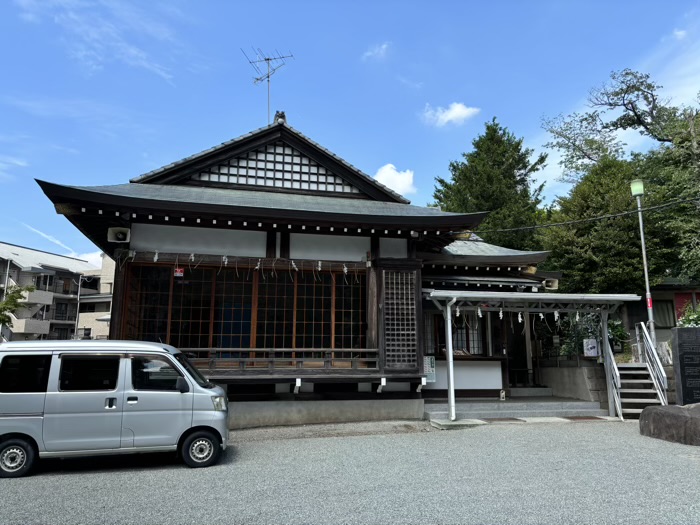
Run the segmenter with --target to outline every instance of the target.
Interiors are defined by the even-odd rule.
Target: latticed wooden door
[[[416,270],[383,270],[383,297],[385,369],[414,369],[418,367],[418,346],[416,280]]]

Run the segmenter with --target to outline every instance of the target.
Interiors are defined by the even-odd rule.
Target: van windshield
[[[177,361],[187,370],[192,378],[201,386],[205,388],[213,388],[215,385],[207,380],[196,367],[192,364],[184,353],[175,353],[174,356]]]

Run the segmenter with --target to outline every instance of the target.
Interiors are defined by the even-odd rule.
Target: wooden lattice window
[[[132,265],[129,271],[124,338],[169,343],[181,348],[255,349],[360,349],[366,347],[367,316],[366,274],[358,272],[256,271],[251,267],[231,268],[191,268],[186,266],[182,277],[174,277],[172,266]]]
[[[268,273],[264,279],[259,274],[258,281],[256,348],[292,348],[294,324],[294,278],[286,272],[282,272]]]
[[[394,369],[399,368],[416,368],[418,344],[416,301],[416,271],[405,271],[383,270],[384,303],[384,331],[386,368]]]
[[[128,282],[127,295],[126,322],[124,339],[160,342],[167,342],[168,320],[168,307],[172,269],[168,267],[146,266],[132,266],[131,271],[131,276]]]
[[[251,347],[253,282],[247,270],[229,269],[219,269],[216,278],[213,335],[213,348],[247,348]]]
[[[332,300],[334,281],[332,274],[312,274],[304,273],[298,281],[297,286],[296,348],[331,348],[332,316]]]
[[[358,194],[359,190],[297,150],[280,141],[249,152],[241,156],[228,159],[192,176],[192,180],[224,184],[270,187],[291,190]]]
[[[210,334],[212,291],[212,281],[213,271],[208,269],[188,269],[184,278],[174,279],[173,284],[173,290],[170,335],[170,344],[184,348],[200,348],[209,346]]]

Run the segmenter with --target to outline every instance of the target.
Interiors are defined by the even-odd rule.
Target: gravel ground
[[[641,437],[636,423],[602,422],[547,424],[494,424],[463,430],[438,431],[416,421],[341,425],[330,425],[241,431],[232,434],[233,444],[220,465],[206,469],[186,469],[167,454],[94,459],[43,461],[34,476],[15,480],[0,480],[0,524],[269,524],[467,523],[502,524],[700,524],[700,449]]]

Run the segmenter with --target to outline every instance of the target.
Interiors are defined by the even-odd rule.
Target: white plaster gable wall
[[[190,253],[212,255],[225,255],[249,257],[265,257],[267,232],[257,231],[231,230],[143,224],[132,224],[131,231],[130,249],[145,252],[158,251],[166,253]]]

